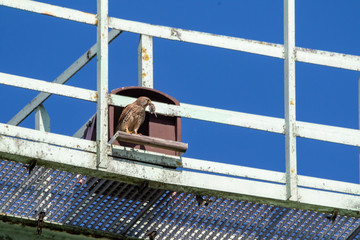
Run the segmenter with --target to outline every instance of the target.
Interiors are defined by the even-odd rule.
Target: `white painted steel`
[[[277,133],[284,133],[284,119],[244,113],[214,108],[181,103],[180,106],[172,105],[153,101],[156,107],[157,113],[169,116],[177,116],[201,120],[243,127],[250,128],[272,132]],[[110,95],[109,104],[123,107],[132,102],[135,101],[135,98],[111,94]]]
[[[282,45],[265,42],[251,40],[207,33],[187,30],[176,28],[155,25],[110,17],[109,20],[109,27],[115,29],[161,38],[172,40],[181,41],[198,44],[246,52],[279,58],[283,58],[283,49]]]
[[[86,171],[92,170],[91,175],[99,177],[109,174],[113,174],[114,176],[135,178],[168,185],[180,187],[188,187],[193,189],[204,190],[209,194],[217,192],[221,192],[225,197],[228,194],[235,194],[241,197],[252,196],[253,198],[281,200],[282,201],[286,199],[286,190],[285,185],[255,181],[195,172],[181,171],[158,167],[112,157],[107,169],[97,169],[95,164],[96,154],[91,152],[79,151],[75,149],[68,148],[31,141],[0,135],[0,156],[5,152],[7,156],[12,155],[16,156],[21,156],[33,159],[40,159],[48,165],[54,164],[57,167],[71,169],[72,172],[84,173]],[[310,204],[320,211],[327,207],[356,211],[360,211],[360,205],[358,200],[358,196],[353,196],[345,194],[299,188],[299,192],[298,207],[302,204]],[[13,126],[7,125],[14,128],[19,128]]]
[[[122,30],[171,40],[175,40],[234,50],[274,57],[284,59],[284,52],[283,45],[259,41],[250,40],[220,35],[213,34],[155,25],[139,22],[109,17],[109,27]],[[33,1],[25,0],[10,1],[8,0],[0,0],[0,5],[43,14],[93,25],[96,25],[96,15],[76,10]],[[297,61],[346,69],[360,71],[360,56],[351,55],[298,47],[295,48]]]
[[[317,50],[305,48],[296,47],[296,60],[300,62],[322,65],[332,67],[347,69],[349,70],[360,71],[360,56],[345,54],[333,52]]]
[[[153,41],[151,36],[144,35],[140,35],[139,43],[138,48],[138,83],[140,87],[144,87],[153,88]]]
[[[317,178],[313,177],[298,175],[298,185],[302,187],[312,188],[317,189],[331,191],[345,193],[351,194],[358,195],[360,196],[360,186],[359,184],[344,182],[326,179]]]
[[[36,108],[35,113],[35,129],[38,130],[48,132],[50,132],[50,118],[43,105],[41,104]]]
[[[61,165],[64,164],[73,170],[71,171],[76,171],[73,167],[82,167],[86,168],[95,169],[96,167],[96,153],[92,153],[69,148],[64,148],[59,146],[42,143],[31,141],[0,135],[0,153],[5,153],[6,156],[11,155],[31,158],[32,159],[42,159],[40,160],[46,162],[54,168],[55,164]],[[78,141],[81,139],[75,139]],[[38,131],[43,134],[45,133]]]
[[[96,159],[106,162],[99,171],[99,177],[102,172],[114,174],[120,177],[140,178],[172,186],[181,186],[210,191],[232,193],[270,199],[286,200],[318,206],[319,211],[327,207],[359,211],[360,207],[358,196],[335,193],[339,192],[360,195],[360,185],[304,176],[296,176],[296,136],[356,146],[360,147],[360,131],[356,130],[302,122],[296,122],[295,79],[295,61],[303,62],[360,71],[360,57],[358,56],[295,47],[295,11],[294,0],[284,0],[284,45],[268,43],[161,26],[107,17],[107,0],[98,0],[98,18],[93,14],[43,3],[25,0],[10,1],[0,0],[0,5],[11,7],[93,25],[98,24],[98,92],[33,79],[0,73],[0,83],[94,102],[98,102],[98,122],[97,145],[91,141],[27,129],[18,128],[10,125],[0,124],[0,151],[5,156],[24,156],[30,158],[37,158],[50,163],[68,165],[72,170],[81,169],[97,169]],[[283,183],[286,175],[287,188],[280,184],[270,183],[219,176],[202,173],[171,170],[119,159],[111,156],[118,156],[142,161],[152,157],[148,162],[153,163],[169,160],[165,156],[144,151],[119,147],[107,148],[107,103],[124,106],[134,100],[130,98],[112,95],[108,100],[107,77],[108,26],[117,29],[162,38],[246,52],[285,59],[285,119],[276,118],[184,104],[177,106],[154,102],[158,113],[173,116],[179,116],[285,134],[286,141],[286,174],[277,172],[209,162],[195,159],[184,158],[184,168],[273,182]],[[26,111],[31,111],[45,100],[48,96],[42,92],[30,107],[26,106]],[[66,76],[57,78],[66,81],[81,68],[75,66],[70,68]],[[10,120],[14,125],[20,123],[29,113],[24,112]],[[316,188],[335,192],[320,191],[306,188]],[[144,86],[149,83],[141,82]]]
[[[273,182],[281,183],[285,183],[285,174],[281,172],[260,169],[256,168],[246,167],[230,164],[221,163],[202,160],[190,158],[182,157],[183,168],[187,169],[203,171],[206,172],[222,174],[232,176],[248,178]]]
[[[52,144],[66,148],[70,148],[95,153],[96,151],[96,142],[88,140],[76,138],[58,134],[48,132],[44,132],[36,130],[5,124],[0,123],[0,135],[18,138],[44,143]]]
[[[360,147],[360,130],[325,125],[298,121],[296,123],[296,129],[295,131],[297,136],[307,138],[325,141],[355,146]]]
[[[72,9],[57,6],[40,2],[27,0],[18,0],[14,1],[10,0],[0,0],[0,5],[32,12],[39,13],[45,15],[51,16],[73,21],[80,22],[93,25],[96,25],[96,15],[94,14],[84,12]]]
[[[295,82],[295,0],[284,0],[284,42],[285,60],[284,64],[285,92],[285,142],[286,164],[286,177],[287,195],[287,199],[296,201],[298,199],[297,188],[297,172],[296,147],[295,124],[296,119]]]
[[[326,207],[331,207],[337,209],[345,209],[355,211],[359,211],[360,207],[359,196],[355,196],[344,194],[340,194],[332,192],[327,192],[318,190],[314,190],[305,188],[299,188],[298,190],[299,198],[299,202],[307,204],[318,205]],[[321,211],[321,208],[318,209]]]
[[[94,141],[61,135],[47,132],[43,132],[26,128],[5,124],[0,124],[0,135],[18,138],[21,136],[22,139],[43,143],[52,144],[56,145],[60,147],[67,148],[89,152],[96,153],[97,151],[97,146],[95,141]],[[161,164],[162,163],[166,163],[163,165],[174,166],[181,166],[181,161],[179,157],[171,156],[143,150],[124,147],[118,146],[109,146],[107,154],[111,156],[115,156],[130,159],[151,163]],[[65,157],[68,155],[62,155]]]
[[[54,83],[40,80],[3,73],[0,73],[0,84],[3,84],[16,87],[24,88],[37,91],[45,92],[58,95],[90,101],[95,102],[97,101],[97,95],[96,91],[88,90],[81,88],[63,85],[58,83]]]
[[[98,148],[97,149],[97,166],[104,168],[108,166],[107,148],[108,136],[108,0],[97,0],[97,21],[98,19],[97,28],[97,91],[98,95],[97,104],[96,139]]]
[[[285,173],[266,170],[221,163],[207,161],[183,157],[182,160],[183,168],[193,170],[197,170],[212,173],[225,174],[225,175],[248,178],[279,183],[285,183]],[[22,139],[43,143],[52,144],[60,147],[89,152],[96,153],[96,142],[57,134],[39,131],[21,127],[14,126],[6,124],[0,124],[0,135],[8,136],[14,138],[19,138],[20,135]],[[299,182],[298,185],[305,187],[360,195],[360,186],[357,184],[349,183],[298,175]],[[180,157],[169,156],[162,154],[149,152],[138,149],[134,149],[118,146],[112,146],[112,147],[107,154],[125,158],[132,158],[135,160],[143,161],[146,157],[149,163],[168,161],[179,162]]]
[[[79,58],[68,68],[52,82],[55,83],[64,84],[81,69],[96,56],[97,52],[97,44],[95,44]],[[50,93],[40,93],[32,100],[11,119],[7,124],[17,125],[21,123],[25,118],[33,112],[35,108],[45,101],[45,100],[51,96]],[[111,43],[115,38],[121,34],[121,31],[117,30],[111,30],[109,33],[109,43]]]
[[[242,194],[260,197],[264,197],[283,200],[285,199],[285,186],[277,184],[226,177],[207,174],[174,170],[155,166],[109,157],[110,161],[107,169],[101,168],[97,170],[99,176],[106,172],[116,175],[148,180],[166,184],[204,189],[211,191],[218,191],[237,194]],[[96,154],[87,152],[70,149],[65,149],[57,146],[8,137],[0,135],[0,140],[2,143],[0,146],[0,153],[7,152],[5,153],[35,159],[39,159],[50,164],[64,165],[64,167],[71,168],[73,173],[78,171],[76,170],[83,167],[85,171],[90,170],[96,170],[97,168],[95,164]],[[257,190],[262,188],[262,192]]]

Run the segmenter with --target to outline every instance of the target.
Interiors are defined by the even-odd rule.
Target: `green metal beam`
[[[91,239],[104,240],[108,239],[129,240],[139,240],[138,238],[134,238],[92,229],[85,228],[68,225],[64,225],[52,223],[44,222],[41,235],[37,234],[37,220],[33,219],[23,218],[5,215],[0,215],[0,239],[9,240],[15,240],[19,239],[26,240],[41,239],[74,240],[87,240]]]

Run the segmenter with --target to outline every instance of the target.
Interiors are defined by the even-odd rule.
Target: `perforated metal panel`
[[[12,215],[25,218],[37,218],[39,211],[45,211],[46,215],[43,220],[94,229],[146,239],[146,232],[158,231],[155,239],[360,239],[359,229],[360,219],[343,216],[338,216],[333,223],[322,213],[291,209],[249,202],[201,196],[210,202],[207,206],[199,204],[195,195],[148,188],[146,184],[138,186],[80,175],[39,167],[35,167],[30,175],[23,164],[1,160],[0,165],[0,214]]]

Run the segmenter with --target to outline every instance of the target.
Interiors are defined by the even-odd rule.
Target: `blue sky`
[[[155,38],[154,43],[154,87],[176,98],[181,102],[243,112],[284,118],[284,97],[283,60],[228,50]],[[118,18],[268,42],[283,44],[283,1],[218,0],[198,1],[132,0],[120,1],[109,0],[109,15]],[[96,42],[96,27],[0,6],[0,72],[8,73],[43,80],[52,81]],[[182,119],[183,141],[189,143],[189,150],[184,156],[279,171],[285,171],[285,149],[283,135],[189,119]],[[297,120],[350,128],[358,128],[358,72],[301,63],[296,63],[296,84]],[[360,2],[351,0],[342,5],[339,1],[319,1],[297,0],[296,5],[296,46],[356,55],[360,55],[359,9]],[[353,182],[359,182],[359,150],[355,147],[298,138],[298,173],[306,175]],[[138,34],[124,33],[109,46],[109,89],[137,85],[137,56]],[[51,118],[51,132],[71,135],[97,110],[94,103],[52,95],[44,104]],[[5,124],[38,93],[33,91],[6,86],[0,86],[1,113],[0,122]],[[92,61],[66,84],[96,90],[96,60]],[[96,1],[82,0],[72,1],[43,1],[44,2],[89,12],[96,13]],[[20,126],[34,128],[34,118],[32,114]]]

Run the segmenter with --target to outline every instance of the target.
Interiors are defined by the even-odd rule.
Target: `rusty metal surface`
[[[337,216],[333,222],[330,216],[316,212],[292,209],[243,201],[238,201],[206,196],[196,198],[195,194],[179,193],[149,188],[146,182],[138,186],[59,171],[36,166],[29,176],[28,169],[23,164],[0,160],[0,215],[11,215],[24,218],[37,219],[41,212],[45,212],[44,221],[97,230],[138,238],[149,239],[146,235],[156,231],[155,239],[323,239],[359,239],[360,219],[346,216]]]

